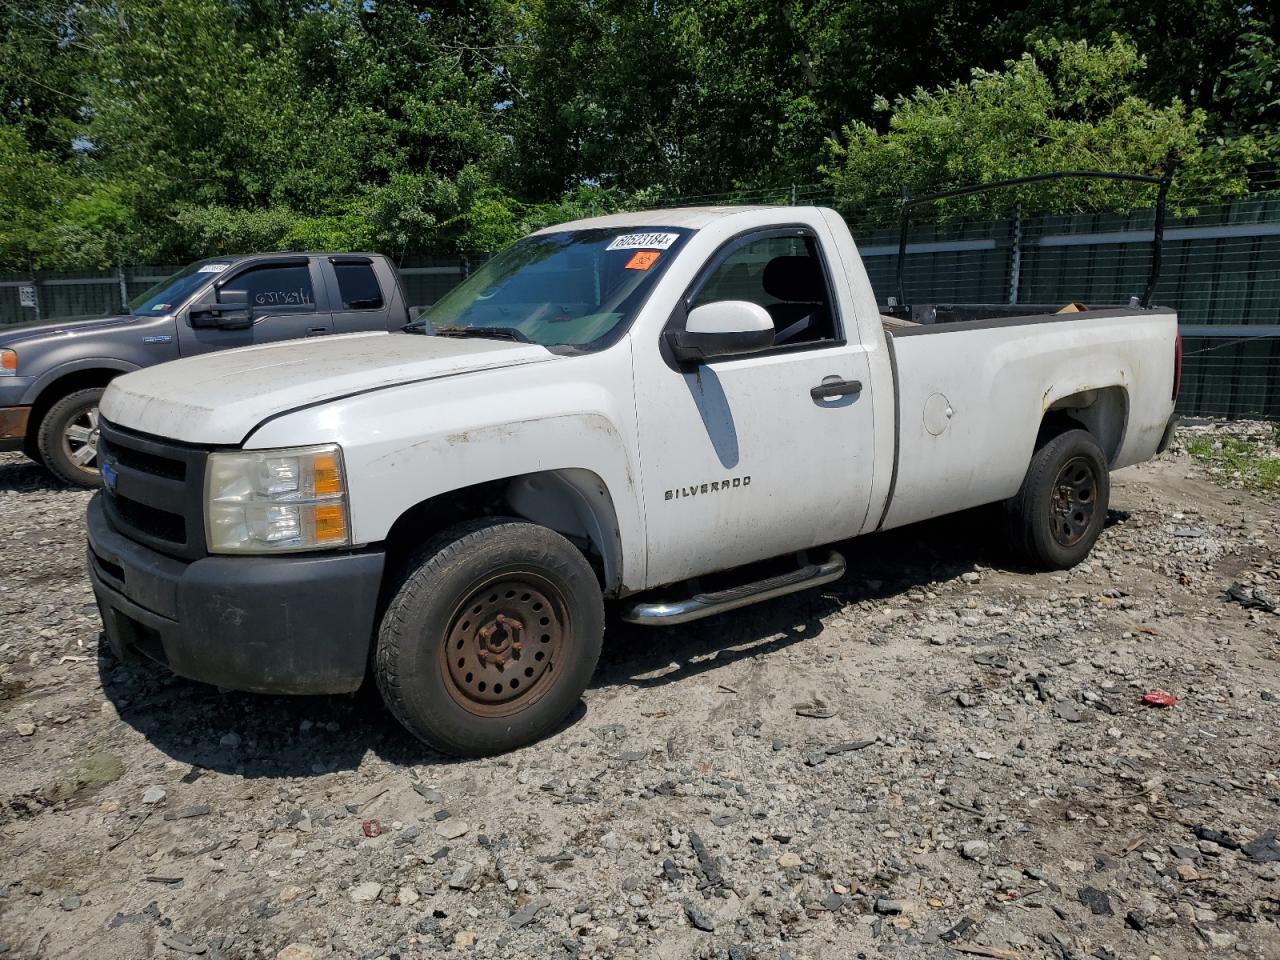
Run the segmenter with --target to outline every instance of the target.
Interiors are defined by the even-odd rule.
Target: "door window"
[[[250,308],[299,308],[314,307],[314,296],[309,265],[303,264],[288,264],[284,265],[265,265],[251,268],[227,281],[220,289],[220,297],[226,301],[233,301],[243,297]]]
[[[781,346],[837,340],[829,287],[815,237],[777,234],[744,241],[727,255],[704,281],[691,302],[690,307],[726,300],[744,300],[765,307],[774,321],[776,345]]]
[[[375,309],[383,307],[382,293],[371,264],[363,263],[347,263],[339,262],[333,264],[338,282],[340,294],[344,309],[351,310]]]

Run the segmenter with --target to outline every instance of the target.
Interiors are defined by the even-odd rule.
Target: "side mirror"
[[[188,315],[190,324],[193,328],[203,329],[243,330],[252,327],[252,318],[247,303],[242,300],[238,302],[199,302],[192,305],[189,309]]]
[[[672,330],[667,333],[667,341],[678,363],[692,365],[719,358],[755,353],[773,347],[775,331],[772,319],[767,311],[760,305],[746,301],[727,300],[702,305],[688,312],[684,330]]]

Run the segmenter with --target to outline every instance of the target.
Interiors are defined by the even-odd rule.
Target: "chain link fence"
[[[1166,222],[1163,266],[1154,301],[1178,309],[1184,342],[1184,374],[1179,409],[1186,416],[1280,419],[1280,192],[1267,191],[1224,204],[1199,207],[1194,216],[1172,217]],[[904,294],[908,302],[1067,304],[1121,304],[1142,293],[1150,267],[1152,210],[1128,213],[1022,216],[999,220],[913,226],[908,239]],[[96,272],[0,275],[0,324],[100,316],[122,312],[127,302],[179,267],[151,265]],[[467,257],[405,259],[400,268],[408,303],[430,305],[490,254]],[[896,294],[897,229],[855,228],[854,233],[880,303]],[[741,202],[831,204],[832,197],[818,188],[805,187],[755,193],[678,198],[683,203]]]

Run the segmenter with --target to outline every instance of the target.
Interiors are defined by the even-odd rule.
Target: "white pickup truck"
[[[633,623],[670,625],[839,578],[845,563],[827,543],[1001,501],[1009,540],[1025,564],[1064,569],[1086,556],[1105,522],[1110,470],[1149,459],[1167,443],[1178,385],[1179,352],[1174,312],[1136,307],[988,317],[918,324],[881,315],[852,237],[838,214],[822,208],[736,207],[625,213],[551,227],[514,244],[437,303],[409,333],[360,333],[186,358],[114,379],[101,402],[102,489],[88,507],[89,566],[109,642],[120,655],[141,651],[184,676],[246,691],[310,693],[353,691],[372,671],[389,708],[417,737],[450,754],[502,752],[547,734],[571,711],[589,682],[601,647],[606,597]]]

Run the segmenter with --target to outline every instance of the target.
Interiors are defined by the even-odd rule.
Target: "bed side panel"
[[[1018,490],[1029,462],[1043,415],[1058,400],[1088,390],[1116,386],[1126,393],[1124,433],[1113,467],[1150,458],[1172,410],[1172,359],[1176,320],[1172,313],[1147,313],[1102,315],[1075,314],[1063,319],[1030,318],[1024,323],[997,322],[956,325],[948,329],[895,336],[901,409],[899,475],[884,527],[893,527],[1007,498]]]

